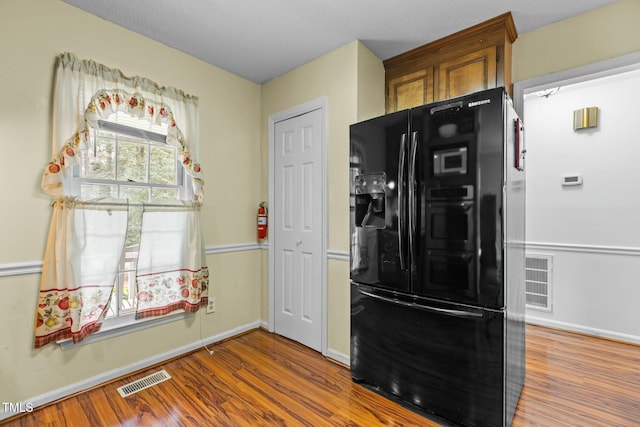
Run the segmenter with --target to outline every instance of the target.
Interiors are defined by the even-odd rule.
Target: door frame
[[[632,71],[640,70],[640,53],[636,52],[612,58],[516,82],[513,86],[513,101],[515,109],[522,119],[526,130],[527,121],[524,109],[525,95],[548,89],[575,84]],[[550,319],[525,312],[525,323],[556,328],[578,333],[601,336],[607,338],[626,342],[639,343],[632,335],[621,333],[613,333],[609,330],[598,329],[593,326],[589,326]],[[599,253],[626,254],[637,253],[620,250],[616,247],[600,246],[594,246],[594,252]],[[545,252],[539,248],[552,247],[538,242],[530,242],[525,239],[525,249],[530,248],[532,256]],[[557,251],[590,252],[589,245],[585,247],[557,244]]]
[[[513,84],[513,96],[514,108],[526,126],[526,118],[524,114],[524,95],[542,90],[553,88],[558,86],[569,85],[629,71],[640,69],[640,53],[629,54],[589,64],[536,77],[526,80],[518,81]]]
[[[323,130],[322,143],[321,193],[322,202],[321,211],[321,257],[320,261],[321,279],[321,353],[326,356],[328,343],[327,338],[327,285],[326,281],[328,229],[327,222],[328,213],[327,156],[328,126],[327,116],[328,98],[324,96],[268,116],[268,154],[269,206],[275,206],[275,178],[274,174],[275,166],[275,124],[316,110],[321,110],[321,125]],[[268,264],[269,318],[268,330],[275,333],[275,263],[274,240],[279,237],[269,233],[268,244]]]

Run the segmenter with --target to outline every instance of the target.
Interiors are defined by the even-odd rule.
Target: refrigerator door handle
[[[450,112],[448,111],[453,110],[457,111],[464,107],[462,106],[464,105],[463,101],[459,101],[455,102],[446,104],[436,107],[431,108],[430,110],[430,114],[433,115],[442,112]]]
[[[416,163],[418,139],[418,132],[412,132],[410,151],[409,178],[408,176],[409,186],[408,202],[409,232],[409,249],[411,262],[414,267],[417,261],[415,254],[414,241],[416,230],[416,170]]]
[[[403,133],[402,135],[399,153],[398,172],[399,170],[398,182],[398,225],[399,229],[398,236],[400,266],[401,270],[406,270],[406,255],[404,249],[404,236],[406,232],[405,229],[405,216],[406,218],[404,196],[405,176],[405,157],[407,133]]]
[[[462,318],[482,318],[483,314],[480,312],[472,312],[460,310],[447,309],[409,302],[383,296],[360,289],[358,291],[362,294],[369,297],[385,302],[410,308],[422,310],[444,315]]]

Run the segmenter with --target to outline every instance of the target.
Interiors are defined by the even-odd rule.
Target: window
[[[109,318],[109,335],[145,327],[136,320],[150,318],[173,320],[183,316],[163,317],[174,312],[194,313],[207,302],[208,272],[200,223],[204,181],[198,158],[198,98],[175,88],[161,86],[141,76],[128,77],[120,71],[64,53],[57,60],[53,105],[52,158],[45,167],[41,184],[43,190],[55,198],[43,265],[36,316],[35,347],[70,339],[76,344],[101,329],[103,319]]]
[[[116,112],[107,119],[98,121],[100,127],[90,135],[90,149],[81,151],[77,179],[79,186],[76,190],[82,199],[119,198],[129,200],[128,222],[125,246],[114,285],[112,300],[106,316],[107,319],[135,313],[135,288],[142,220],[143,203],[167,200],[180,200],[184,192],[183,184],[185,180],[183,169],[179,162],[178,149],[166,143],[167,123],[157,124],[130,116],[125,112]]]

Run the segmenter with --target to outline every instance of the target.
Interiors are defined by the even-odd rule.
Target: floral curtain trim
[[[101,203],[81,201],[75,198],[65,197],[55,201],[45,254],[35,322],[35,348],[41,347],[49,343],[71,338],[75,342],[79,342],[91,333],[98,331],[109,307],[121,251],[124,246],[127,229],[128,215],[127,202],[120,199],[103,199]]]
[[[79,342],[91,334],[100,330],[102,320],[108,310],[109,302],[112,292],[112,286],[85,286],[75,289],[57,289],[41,290],[36,313],[36,325],[35,348],[39,348],[48,343],[71,338],[75,342]]]
[[[62,196],[64,175],[66,168],[78,162],[77,154],[80,149],[90,149],[90,129],[98,129],[98,120],[107,118],[112,114],[118,111],[125,112],[135,117],[153,122],[157,124],[168,123],[168,129],[166,142],[180,149],[182,157],[182,166],[192,178],[195,201],[202,202],[204,193],[203,189],[204,183],[201,165],[194,160],[189,150],[188,144],[176,123],[172,110],[163,103],[143,97],[140,93],[130,93],[122,90],[114,89],[112,90],[100,90],[91,99],[84,113],[84,126],[67,140],[63,147],[54,156],[47,165],[43,174],[41,186],[44,191],[56,197]]]
[[[207,292],[209,280],[209,274],[206,266],[197,271],[183,270],[149,274],[137,276],[137,306],[136,319],[140,318],[165,315],[175,310],[182,309],[186,312],[192,313],[197,311],[199,307],[207,305]]]

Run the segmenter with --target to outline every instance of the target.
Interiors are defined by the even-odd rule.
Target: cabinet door
[[[446,99],[464,95],[478,91],[496,87],[497,85],[497,50],[496,46],[491,46],[481,50],[441,63],[438,68],[438,84],[437,92],[438,100]]]
[[[387,112],[391,112],[398,111],[426,104],[434,101],[433,76],[433,68],[429,68],[410,73],[396,78],[390,79],[388,83]]]

